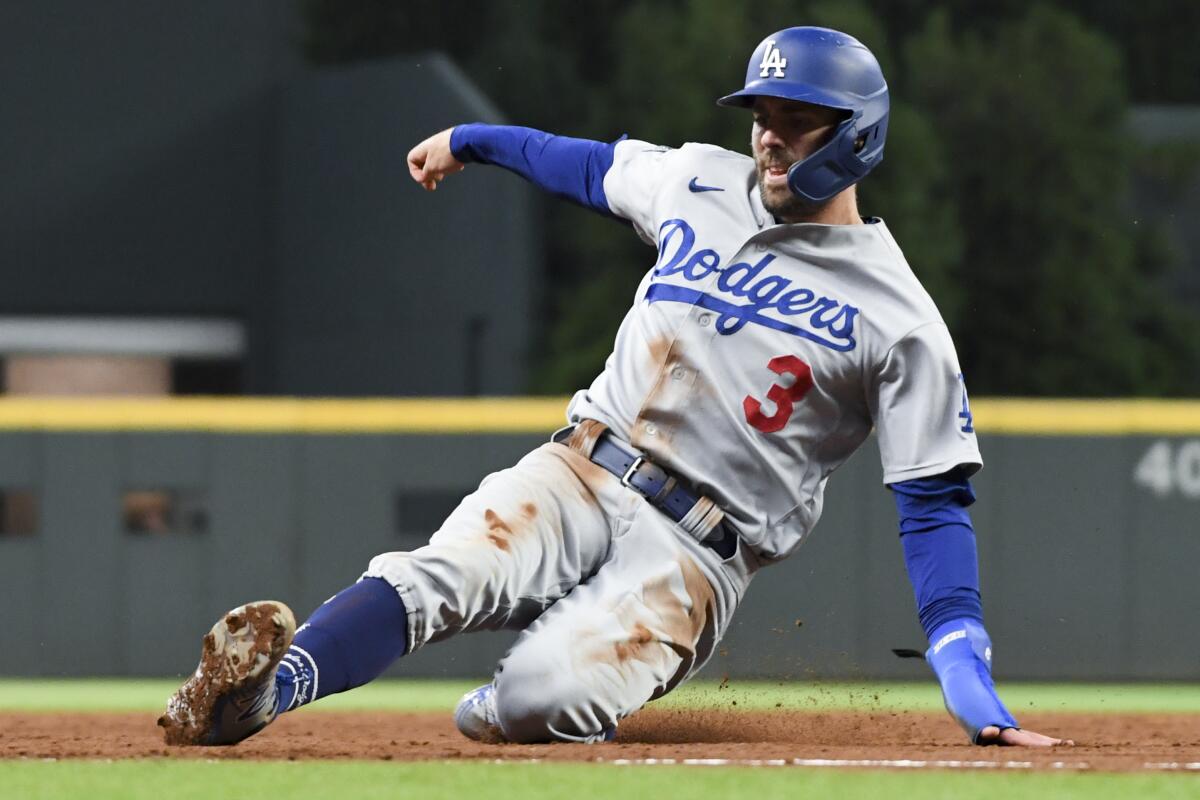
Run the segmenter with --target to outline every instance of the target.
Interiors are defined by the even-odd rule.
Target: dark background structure
[[[123,432],[82,434],[65,432],[0,435],[0,485],[39,485],[43,512],[38,531],[32,536],[0,536],[0,575],[8,637],[21,645],[0,649],[0,675],[156,675],[180,673],[193,665],[197,636],[238,597],[280,597],[303,616],[356,577],[376,553],[419,547],[484,473],[509,466],[545,437],[533,435],[246,435]],[[1195,680],[1200,677],[1200,638],[1191,635],[1200,589],[1194,577],[1200,546],[1193,522],[1200,497],[1200,440],[1193,438],[992,436],[980,439],[989,464],[975,481],[981,499],[972,512],[980,534],[981,578],[990,633],[997,644],[996,673],[1000,679]],[[894,658],[891,648],[923,648],[889,494],[881,487],[876,448],[868,444],[831,481],[823,520],[796,556],[759,572],[706,676],[807,678],[927,678],[925,663]],[[403,658],[391,672],[397,676],[485,676],[512,643],[516,632],[462,636]],[[131,532],[117,513],[121,491],[141,485],[207,498],[207,529],[186,523],[173,533]],[[1191,453],[1179,486],[1160,492],[1130,477],[1149,449],[1160,446]]]
[[[665,145],[702,140],[745,151],[749,124],[746,115],[714,107],[713,99],[739,85],[748,55],[763,35],[787,25],[818,24],[850,31],[876,52],[890,81],[894,109],[884,165],[861,186],[863,212],[884,216],[950,324],[973,392],[1040,395],[1176,395],[1200,393],[1200,235],[1189,221],[1200,212],[1200,134],[1195,121],[1200,60],[1193,33],[1200,28],[1200,4],[1166,0],[1132,3],[1063,0],[1047,2],[829,2],[694,0],[518,0],[493,4],[461,0],[304,0],[304,54],[316,64],[347,63],[435,46],[449,53],[513,121],[558,132],[610,141],[623,133]],[[651,260],[639,243],[584,212],[547,203],[549,305],[532,389],[561,392],[585,385],[599,368],[636,280]]]
[[[445,188],[432,204],[409,178],[404,158],[410,145],[430,129],[466,117],[499,123],[501,115],[444,56],[432,53],[323,69],[305,67],[297,43],[297,9],[292,2],[117,3],[57,0],[49,3],[9,3],[0,8],[0,64],[7,116],[0,130],[0,255],[7,277],[0,299],[0,315],[9,321],[44,318],[220,320],[242,331],[243,349],[223,356],[225,370],[210,369],[192,392],[303,395],[517,394],[526,389],[528,350],[541,254],[531,188],[493,172]]]

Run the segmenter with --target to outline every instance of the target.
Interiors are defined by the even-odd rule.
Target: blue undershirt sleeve
[[[451,133],[451,151],[456,158],[465,163],[483,163],[496,165],[514,172],[544,190],[595,211],[612,216],[603,185],[605,175],[613,165],[615,144],[554,135],[530,128],[473,123],[456,126]]]
[[[982,607],[980,595],[975,535],[967,508],[976,498],[963,470],[957,469],[941,475],[891,484],[898,512],[901,538],[907,570],[913,588],[921,624],[928,638],[939,627],[950,620],[969,619],[982,623]]]
[[[907,569],[914,590],[921,624],[931,645],[925,657],[938,678],[948,712],[959,722],[973,743],[978,743],[982,731],[989,726],[1001,728],[1018,727],[1018,723],[997,696],[991,675],[992,645],[982,621],[975,536],[967,508],[976,498],[964,471],[960,468],[940,475],[891,484],[898,510],[901,536]]]

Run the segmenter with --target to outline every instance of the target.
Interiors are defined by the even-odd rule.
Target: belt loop
[[[564,443],[571,449],[583,456],[590,459],[593,451],[600,437],[608,430],[605,424],[596,420],[586,419],[575,426],[571,433]]]
[[[652,504],[656,505],[662,503],[667,496],[677,487],[679,481],[674,477],[669,475],[661,488],[653,497],[648,498]]]

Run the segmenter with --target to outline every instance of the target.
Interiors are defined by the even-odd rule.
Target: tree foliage
[[[974,392],[1045,395],[1175,394],[1200,391],[1200,324],[1168,295],[1162,277],[1170,258],[1153,230],[1137,224],[1130,209],[1130,185],[1139,152],[1127,130],[1126,68],[1117,44],[1064,9],[1080,4],[1064,0],[1057,7],[1002,0],[987,5],[899,0],[873,8],[859,2],[764,0],[748,5],[719,0],[510,0],[501,4],[466,0],[305,0],[304,51],[316,63],[334,63],[433,49],[447,50],[515,122],[567,134],[610,140],[624,133],[661,144],[705,141],[747,151],[750,122],[744,113],[714,107],[715,97],[740,86],[749,52],[764,34],[787,24],[823,24],[855,34],[879,56],[892,89],[893,107],[885,163],[860,186],[861,210],[886,218],[914,269],[937,301],[953,332]],[[621,318],[654,253],[611,222],[562,203],[547,203],[548,296],[534,391],[568,391],[587,384],[601,367]],[[1109,28],[1141,18],[1128,5],[1098,15]],[[1134,52],[1141,86],[1154,85],[1155,60]],[[1173,98],[1186,90],[1176,75],[1164,83]],[[1161,151],[1147,164],[1173,163]]]
[[[1134,148],[1125,121],[1127,106],[1120,57],[1110,42],[1063,12],[1042,6],[995,26],[987,36],[953,27],[948,14],[937,12],[909,43],[906,55],[908,90],[943,134],[954,175],[952,199],[959,210],[966,244],[958,269],[970,322],[955,331],[961,358],[976,391],[1030,394],[1154,394],[1182,388],[1169,364],[1197,364],[1185,343],[1143,335],[1160,328],[1172,305],[1153,275],[1153,264],[1139,261],[1147,244],[1128,207]]]

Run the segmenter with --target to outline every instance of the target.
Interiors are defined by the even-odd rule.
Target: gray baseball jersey
[[[820,517],[826,479],[877,429],[885,483],[940,474],[962,464],[972,472],[982,465],[955,351],[944,321],[881,220],[853,226],[777,224],[760,202],[753,159],[710,145],[688,144],[676,150],[628,139],[618,144],[603,186],[613,213],[630,221],[643,240],[657,248],[657,261],[639,286],[602,375],[574,397],[567,412],[570,420],[595,419],[692,483],[723,507],[745,541],[767,560],[785,557],[798,547]]]

